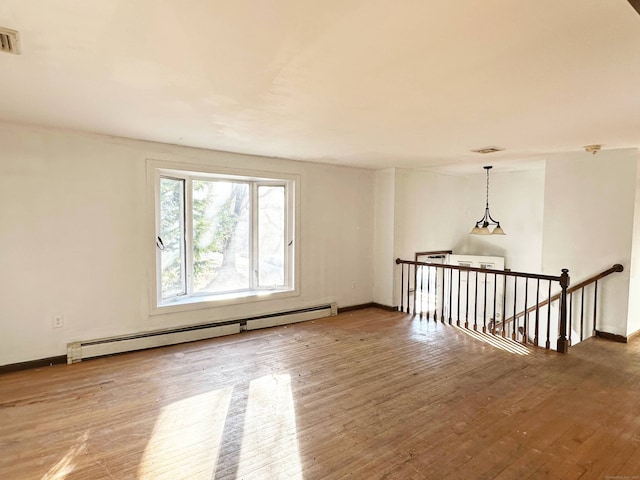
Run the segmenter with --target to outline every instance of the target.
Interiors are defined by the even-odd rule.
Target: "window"
[[[156,248],[155,265],[156,282],[155,289],[156,307],[199,304],[206,307],[210,302],[231,301],[294,291],[294,207],[295,177],[286,175],[271,177],[216,172],[205,169],[185,170],[154,167],[154,183]]]

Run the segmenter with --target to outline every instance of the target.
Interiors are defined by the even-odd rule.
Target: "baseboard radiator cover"
[[[77,363],[85,359],[189,342],[240,333],[242,331],[289,324],[337,315],[337,307],[335,303],[325,305],[241,318],[220,322],[187,326],[98,339],[74,342],[67,344],[67,364]]]
[[[244,319],[243,324],[247,330],[251,330],[289,324],[337,315],[338,310],[336,302],[324,305],[285,312],[270,314]]]

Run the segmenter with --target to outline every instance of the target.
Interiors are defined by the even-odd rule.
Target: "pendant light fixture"
[[[481,219],[477,221],[474,227],[469,234],[486,235],[505,235],[504,230],[500,227],[500,222],[493,219],[490,214],[489,209],[489,171],[493,166],[486,166],[482,167],[486,170],[486,205],[484,215]],[[495,225],[495,228],[490,232],[489,227]]]

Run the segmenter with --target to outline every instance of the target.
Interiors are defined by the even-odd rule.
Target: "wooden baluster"
[[[567,291],[569,284],[569,280],[568,269],[562,269],[562,272],[560,282],[561,289],[560,304],[560,324],[559,328],[560,330],[556,350],[560,353],[568,353],[567,330]]]
[[[417,296],[418,292],[417,283],[418,265],[414,265],[414,272],[413,279],[414,287],[413,308],[413,314],[415,317],[417,310]]]
[[[428,265],[427,270],[427,320],[431,319],[430,318],[430,311],[431,306],[430,297],[430,290],[431,276],[430,272],[432,267]]]
[[[433,318],[436,322],[438,319],[438,293],[439,289],[438,278],[438,267],[433,267],[433,309],[434,315],[433,313]]]
[[[420,264],[420,301],[419,305],[420,311],[420,316],[423,317],[424,311],[424,266]]]
[[[428,311],[428,307],[424,305],[429,302],[428,301],[428,297],[426,291],[428,287],[427,278],[425,272],[425,268],[428,272],[428,267],[423,266],[422,273],[423,278],[421,296],[422,300],[421,305],[422,303],[422,314],[424,315],[426,310],[427,311]]]
[[[438,306],[437,302],[438,296],[438,268],[434,266],[434,277],[435,275],[434,282],[434,319],[437,323],[438,318],[437,315]]]
[[[534,337],[534,342],[535,346],[539,346],[539,297],[540,283],[540,279],[537,279],[536,294],[535,320]]]
[[[432,291],[431,298],[433,299],[432,303],[433,317],[434,320],[437,320],[436,313],[437,315],[437,269],[434,267],[432,267]]]
[[[415,310],[414,314],[420,316],[421,312],[421,308],[420,304],[421,300],[420,296],[421,294],[420,287],[420,283],[419,279],[421,266],[419,265],[415,265],[415,271],[414,280],[415,284],[414,291],[414,300]]]
[[[423,315],[427,314],[426,315],[428,320],[428,313],[429,309],[428,304],[428,274],[429,268],[427,265],[426,269],[427,273],[426,282],[425,280],[426,285],[423,285]],[[425,272],[425,268],[423,268],[423,277],[424,279]]]
[[[573,293],[572,291],[569,295],[569,327],[568,336],[569,346],[571,346],[572,342],[572,319],[573,315],[572,308],[572,301]]]
[[[522,343],[525,344],[527,343],[528,331],[528,315],[527,311],[528,307],[528,282],[529,278],[526,278],[525,283],[524,311],[525,313],[523,321],[523,336]]]
[[[597,316],[597,298],[598,286],[598,282],[596,281],[594,285],[594,301],[593,322],[593,327],[592,336],[596,336],[597,330],[597,322],[596,324]]]
[[[584,286],[581,290],[581,303],[580,324],[580,338],[581,342],[583,340],[584,324]]]
[[[483,302],[484,306],[483,311],[483,323],[482,332],[486,334],[487,328],[487,272],[484,272],[484,297]]]
[[[465,321],[465,328],[469,328],[469,288],[470,276],[470,272],[471,271],[467,270],[466,279],[466,301],[465,308],[466,306]]]
[[[550,348],[550,330],[551,308],[551,279],[547,282],[549,283],[548,290],[548,298],[547,311],[548,309],[547,316],[547,320],[546,339],[545,348],[548,349]]]
[[[401,264],[401,293],[400,298],[401,302],[400,309],[401,312],[404,312],[404,264]]]
[[[475,285],[474,306],[474,324],[473,329],[477,331],[477,325],[478,303],[478,273],[476,270],[475,275]]]
[[[410,301],[411,295],[411,263],[406,266],[408,267],[407,274],[405,278],[406,282],[406,287],[407,293],[406,297],[407,307],[407,313],[411,314],[411,305]]]
[[[449,269],[450,274],[449,277],[449,308],[448,317],[449,323],[451,326],[452,322],[452,297],[453,273],[453,269]]]
[[[419,275],[420,265],[415,265],[414,280],[414,315],[420,315],[420,291]]]
[[[460,298],[461,294],[460,290],[461,286],[461,270],[458,270],[458,279],[457,300],[457,320],[456,324],[459,328],[460,326]]]
[[[517,313],[517,278],[519,277],[513,277],[514,279],[514,288],[513,315],[512,338],[512,340],[516,340],[517,338],[518,323],[518,319],[516,315]]]
[[[494,273],[494,282],[493,303],[493,316],[492,327],[491,331],[492,335],[495,335],[496,331],[496,327],[497,317],[496,313],[497,297],[497,275],[498,274]]]
[[[441,322],[444,323],[445,321],[445,288],[446,284],[445,280],[446,276],[444,267],[443,266],[441,275],[442,279],[441,300]]]
[[[506,328],[506,310],[507,280],[507,276],[503,274],[503,294],[502,327],[502,337],[505,338],[506,336],[505,330]]]

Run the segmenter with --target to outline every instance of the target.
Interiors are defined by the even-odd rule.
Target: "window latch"
[[[166,249],[165,248],[164,244],[160,236],[157,236],[156,239],[156,245],[158,249],[162,250]]]

